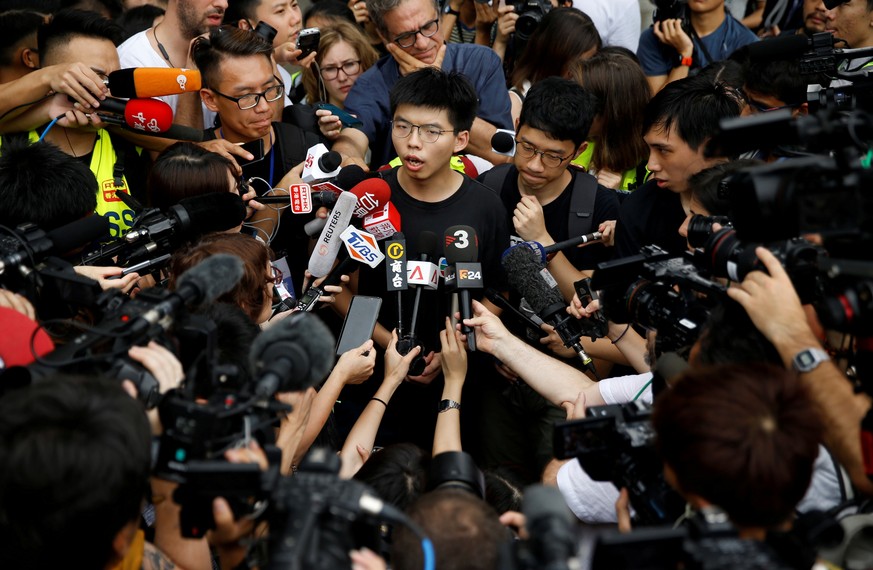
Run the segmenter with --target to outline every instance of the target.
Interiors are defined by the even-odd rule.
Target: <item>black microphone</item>
[[[542,263],[546,263],[548,255],[560,251],[583,244],[602,240],[602,232],[592,232],[553,244],[549,246],[544,246],[538,242],[532,241],[523,242],[517,245],[524,245],[528,247],[533,251],[538,254]]]
[[[478,237],[474,229],[470,226],[458,225],[448,228],[445,232],[445,254],[447,266],[445,273],[446,291],[457,291],[459,295],[459,302],[462,325],[462,332],[467,336],[467,344],[470,351],[476,351],[476,345],[474,329],[468,325],[462,324],[464,320],[473,318],[469,289],[481,289],[484,284],[482,277],[481,263],[477,263],[478,257]]]
[[[439,270],[430,260],[436,257],[438,242],[438,236],[433,232],[425,230],[420,233],[418,239],[419,259],[416,268],[421,274],[421,278],[416,278],[418,285],[411,285],[412,280],[407,271],[407,283],[416,288],[411,319],[409,329],[398,341],[395,349],[402,355],[407,355],[414,347],[419,346],[421,350],[410,366],[409,376],[417,376],[421,374],[426,366],[423,356],[426,352],[425,347],[416,333],[416,328],[422,290],[429,286],[430,266],[435,271]],[[402,321],[402,306],[398,303],[398,322]],[[409,266],[415,262],[407,262],[407,270],[414,269]]]
[[[501,262],[511,287],[527,300],[533,310],[542,320],[555,328],[565,347],[573,349],[586,368],[596,374],[592,359],[587,355],[579,342],[582,334],[577,322],[566,313],[567,306],[557,288],[557,284],[553,277],[539,260],[535,252],[523,244],[509,248],[504,252]]]
[[[525,488],[522,504],[522,510],[530,537],[526,543],[536,562],[535,567],[541,570],[569,570],[571,560],[575,557],[576,545],[573,518],[561,493],[557,488],[543,485],[534,485]]]
[[[492,151],[498,154],[511,157],[515,155],[516,147],[515,137],[516,133],[513,131],[502,129],[497,129],[497,130],[491,139]]]
[[[753,43],[748,46],[748,55],[750,60],[754,61],[795,60],[807,52],[812,45],[812,40],[805,35],[797,34],[792,35],[776,37]]]
[[[255,339],[250,349],[250,363],[256,380],[255,395],[261,398],[270,398],[278,392],[302,391],[321,382],[328,374],[333,364],[333,349],[335,341],[329,329],[317,316],[301,312],[292,315],[274,324]]]
[[[405,331],[402,316],[403,309],[402,292],[408,288],[407,273],[407,259],[405,235],[401,232],[395,232],[390,240],[386,241],[384,246],[386,258],[386,292],[397,291],[397,330],[398,338],[404,337]]]
[[[314,208],[323,207],[332,207],[337,202],[338,194],[331,191],[318,191],[310,193],[311,202]],[[276,195],[272,196],[260,196],[252,199],[262,204],[275,204],[286,205],[290,204],[290,195]]]
[[[141,327],[154,325],[166,317],[173,316],[184,306],[198,306],[216,299],[234,288],[243,276],[244,270],[242,261],[236,256],[228,254],[216,254],[205,259],[180,276],[175,291],[148,311],[137,317],[131,324],[134,331]]]
[[[373,176],[373,174],[365,172],[360,166],[354,164],[341,168],[337,176],[327,180],[314,182],[309,185],[313,193],[323,191],[339,194],[345,191],[349,191],[365,180]],[[322,230],[326,224],[327,218],[315,218],[304,225],[304,232],[311,237],[318,235]]]
[[[107,218],[97,215],[91,215],[85,218],[72,222],[48,232],[44,232],[32,224],[27,224],[17,227],[14,233],[20,238],[24,245],[17,251],[3,255],[0,259],[0,276],[9,268],[15,267],[32,258],[37,262],[52,254],[63,254],[96,241],[109,234],[109,222]]]

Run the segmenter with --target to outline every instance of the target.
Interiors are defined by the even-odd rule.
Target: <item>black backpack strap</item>
[[[597,229],[593,227],[594,206],[598,187],[597,178],[583,171],[576,171],[572,191],[570,208],[568,214],[568,236],[572,238],[589,233]]]
[[[308,139],[306,131],[297,126],[284,123],[273,123],[281,151],[280,162],[283,171],[275,173],[279,179],[292,168],[305,160],[308,149],[319,141],[313,134],[310,141]]]
[[[502,164],[494,167],[484,173],[480,178],[481,183],[493,190],[499,197],[502,193],[502,189],[512,166],[511,164]]]

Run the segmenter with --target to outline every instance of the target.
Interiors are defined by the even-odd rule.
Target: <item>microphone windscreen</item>
[[[308,268],[313,277],[318,278],[326,276],[332,268],[342,242],[340,235],[349,225],[357,200],[354,194],[350,192],[343,192],[338,198],[316,243],[310,259]]]
[[[52,244],[56,252],[65,253],[101,239],[108,235],[110,227],[109,221],[106,217],[98,215],[91,215],[87,217],[70,223],[55,229],[47,233],[46,237]]]
[[[142,98],[166,96],[200,91],[201,85],[201,76],[199,71],[179,68],[128,68],[111,72],[108,77],[108,86],[111,93],[114,97],[127,98]]]
[[[507,154],[512,153],[515,143],[515,139],[510,133],[503,130],[499,130],[491,137],[491,144],[493,149],[499,153]]]
[[[283,380],[280,391],[301,391],[313,386],[317,386],[329,373],[334,363],[334,337],[325,324],[316,316],[307,312],[299,312],[274,324],[256,337],[250,349],[250,360],[252,369],[256,374],[272,361],[278,358],[285,358],[291,360],[293,373]]]
[[[382,207],[391,200],[391,191],[386,181],[380,178],[368,178],[352,187],[349,191],[357,198],[356,208],[354,214],[357,218],[362,218],[374,211]]]
[[[176,292],[185,300],[186,304],[200,305],[206,302],[210,302],[230,291],[238,284],[244,273],[243,261],[234,255],[226,254],[217,254],[206,258],[183,273],[180,277],[176,287]]]
[[[453,265],[460,262],[478,262],[478,237],[475,231],[472,227],[463,225],[456,225],[445,230],[445,254],[446,260],[449,265]]]
[[[549,286],[540,272],[544,270],[543,264],[539,263],[537,254],[526,245],[522,244],[508,249],[504,252],[501,263],[508,280],[510,286],[527,300],[534,312],[540,314],[547,308],[556,303],[563,303],[563,299],[557,289]]]
[[[352,164],[341,169],[336,178],[336,186],[347,191],[353,188],[371,176],[358,165]]]
[[[318,164],[320,169],[325,172],[332,172],[341,166],[342,156],[337,152],[331,151],[322,155],[318,160]]]
[[[805,35],[796,35],[783,36],[768,39],[750,44],[748,47],[748,57],[752,61],[795,60],[809,50],[812,41]]]
[[[218,192],[182,199],[178,204],[171,207],[170,213],[181,223],[183,233],[200,235],[213,232],[230,230],[237,227],[244,221],[246,214],[245,204],[239,196],[230,192]]]
[[[143,131],[153,133],[162,133],[168,130],[172,126],[173,120],[173,112],[171,107],[164,102],[156,99],[133,99],[128,101],[124,109],[124,117],[127,125],[137,131]]]
[[[418,241],[418,246],[419,254],[423,256],[427,256],[428,259],[436,259],[439,255],[438,247],[439,241],[437,234],[431,231],[425,230],[419,234]]]

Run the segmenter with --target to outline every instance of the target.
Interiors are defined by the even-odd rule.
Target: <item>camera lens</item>
[[[718,223],[724,226],[728,226],[730,222],[726,216],[705,216],[697,214],[690,219],[687,229],[687,242],[694,248],[702,248],[713,231],[713,224]]]

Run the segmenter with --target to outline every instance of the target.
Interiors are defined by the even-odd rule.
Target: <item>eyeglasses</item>
[[[544,166],[552,168],[557,168],[565,161],[569,159],[573,156],[572,154],[566,157],[562,157],[556,154],[549,152],[540,150],[526,142],[516,140],[517,147],[515,153],[524,158],[528,159],[532,158],[536,155],[540,155]]]
[[[340,70],[347,76],[349,77],[357,75],[361,72],[360,64],[360,60],[353,60],[351,61],[347,61],[341,64],[341,66],[333,66],[321,68],[321,77],[325,80],[333,80],[338,77]]]
[[[393,42],[402,48],[407,48],[414,45],[416,41],[416,35],[421,34],[423,37],[428,38],[434,36],[439,29],[439,18],[437,18],[427,22],[417,30],[404,33],[399,35],[394,38]]]
[[[260,93],[252,93],[244,95],[240,97],[234,97],[226,95],[213,88],[211,90],[220,96],[237,103],[238,107],[242,110],[247,110],[256,107],[259,103],[262,96],[269,102],[273,102],[283,97],[285,90],[284,86],[278,77],[272,76],[279,84],[271,87]]]
[[[271,277],[266,280],[266,283],[273,283],[274,285],[278,285],[282,283],[283,279],[283,274],[281,270],[277,267],[271,265],[272,273]]]
[[[793,109],[798,106],[789,104],[780,106],[772,107],[766,105],[747,98],[747,103],[755,112],[760,113],[766,113],[780,110],[785,109]]]
[[[455,132],[451,129],[442,130],[432,125],[416,125],[404,120],[394,120],[392,123],[392,131],[393,135],[399,138],[408,138],[412,133],[413,129],[418,129],[418,135],[422,142],[429,143],[434,143],[440,138],[441,134],[448,132]]]

